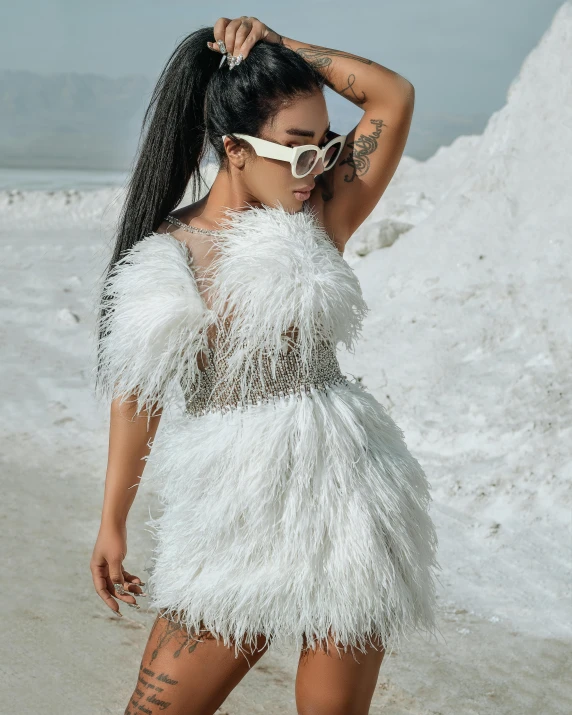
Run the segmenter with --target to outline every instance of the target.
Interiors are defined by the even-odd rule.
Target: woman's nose
[[[315,166],[312,170],[312,174],[320,174],[324,172],[324,164],[322,159],[320,158]]]

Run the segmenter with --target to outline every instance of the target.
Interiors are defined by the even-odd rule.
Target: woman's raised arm
[[[305,43],[282,36],[283,44],[297,52],[323,75],[330,88],[364,110],[364,114],[356,126],[347,135],[345,146],[335,165],[318,177],[321,184],[321,198],[324,203],[324,221],[334,231],[338,241],[343,245],[371,213],[393,177],[403,153],[409,132],[414,108],[414,87],[407,79],[395,72],[371,60],[342,51]]]
[[[224,39],[226,50],[235,58],[241,53],[246,61],[251,48],[258,40],[285,45],[296,52],[323,75],[326,84],[334,91],[364,110],[364,114],[356,126],[347,134],[344,148],[333,167],[319,176],[324,222],[341,250],[349,238],[370,214],[380,199],[394,175],[404,150],[410,128],[414,107],[415,94],[413,84],[400,74],[369,59],[343,51],[307,43],[280,35],[255,17],[242,16],[236,19],[220,18],[214,26],[215,39]],[[208,43],[210,48],[217,51],[217,44]]]

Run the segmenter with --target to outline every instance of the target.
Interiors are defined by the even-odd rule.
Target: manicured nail
[[[124,616],[118,611],[116,612],[115,612],[117,616],[122,617]]]
[[[128,606],[136,609],[140,609],[141,607],[140,605],[135,603],[136,604],[128,603],[127,604]]]

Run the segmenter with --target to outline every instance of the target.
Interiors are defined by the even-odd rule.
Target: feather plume
[[[330,632],[342,646],[363,650],[377,633],[390,653],[412,631],[435,633],[435,590],[437,534],[427,512],[431,494],[424,471],[405,445],[402,432],[377,400],[357,383],[285,397],[233,413],[212,413],[197,419],[179,418],[168,424],[155,441],[140,487],[158,495],[162,513],[146,521],[157,542],[148,567],[149,605],[185,622],[191,631],[201,622],[228,643],[256,645],[257,633],[265,633],[274,643],[301,646],[304,632],[314,649]]]
[[[310,366],[319,342],[343,343],[350,351],[361,332],[362,320],[369,310],[363,298],[359,281],[309,207],[297,213],[289,213],[281,205],[277,208],[253,207],[247,210],[227,210],[228,223],[222,234],[214,239],[216,254],[206,273],[213,299],[211,306],[219,317],[220,330],[224,333],[224,341],[219,348],[229,365],[225,381],[238,383],[242,399],[248,400],[249,387],[254,375],[262,374],[262,360],[268,361],[273,375],[281,351],[292,348],[298,350],[302,366]]]
[[[200,371],[197,361],[198,354],[208,347],[206,331],[214,316],[206,306],[198,290],[192,267],[192,257],[186,245],[167,234],[152,234],[137,243],[115,264],[106,279],[101,296],[101,306],[108,308],[100,324],[104,331],[100,346],[100,371],[96,378],[96,395],[104,400],[134,397],[137,403],[137,412],[145,411],[150,413],[163,408],[171,395],[170,388],[176,382],[191,395],[200,387]]]

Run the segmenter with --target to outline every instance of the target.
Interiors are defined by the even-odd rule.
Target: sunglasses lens
[[[296,173],[301,176],[308,173],[311,169],[316,159],[317,153],[315,150],[306,150],[300,154],[296,163]]]
[[[336,161],[340,155],[341,147],[341,143],[337,143],[330,147],[327,152],[324,161],[324,169],[326,170],[330,168]]]

